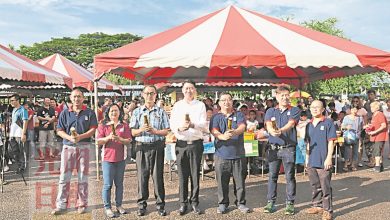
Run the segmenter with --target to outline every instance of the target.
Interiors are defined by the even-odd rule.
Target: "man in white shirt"
[[[182,91],[184,95],[184,99],[175,103],[172,110],[170,123],[172,131],[177,138],[176,149],[177,160],[179,180],[179,197],[181,205],[180,204],[179,214],[184,215],[187,210],[187,204],[190,203],[195,214],[200,214],[200,211],[198,207],[199,201],[199,181],[200,165],[203,152],[203,132],[207,131],[206,114],[206,108],[204,103],[195,99],[197,93],[194,82],[186,81],[183,85]],[[189,200],[188,198],[188,181],[189,177],[191,181],[191,192]]]

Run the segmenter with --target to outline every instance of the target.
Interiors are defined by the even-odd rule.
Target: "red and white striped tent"
[[[161,82],[179,82],[187,79],[206,83],[222,81],[231,82],[248,82],[281,83],[292,84],[300,87],[306,83],[318,80],[340,77],[362,73],[369,73],[383,70],[390,73],[390,54],[386,52],[343,39],[286,22],[251,11],[232,6],[212,13],[182,25],[111,51],[95,56],[95,78],[99,79],[107,72],[111,71],[129,78],[135,78],[149,84]]]
[[[82,87],[90,91],[93,91],[94,87],[93,83],[94,77],[93,73],[87,70],[81,66],[61,55],[57,53],[42,59],[38,61],[40,64],[60,73],[65,76],[73,78],[73,85],[78,87]],[[120,87],[116,85],[103,77],[99,82],[98,89],[103,90],[120,90]]]
[[[0,46],[0,81],[5,84],[19,85],[30,86],[38,86],[47,85],[51,84],[62,85],[72,88],[72,79],[43,66],[1,45]]]

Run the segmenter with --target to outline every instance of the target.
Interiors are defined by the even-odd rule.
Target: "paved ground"
[[[58,175],[54,172],[58,167],[58,161],[39,165],[33,161],[27,178],[28,186],[25,186],[19,175],[9,172],[5,175],[10,184],[4,186],[4,193],[0,195],[0,219],[105,219],[103,212],[101,197],[102,181],[96,181],[94,165],[92,160],[90,169],[91,175],[89,182],[89,212],[82,215],[77,215],[72,207],[66,215],[55,217],[49,215],[57,189]],[[216,214],[217,201],[216,184],[215,180],[207,177],[201,182],[200,199],[200,207],[205,213],[197,217],[190,213],[181,218],[176,210],[178,206],[178,178],[174,172],[172,182],[167,172],[165,176],[166,200],[166,209],[169,215],[165,217],[159,217],[155,211],[154,198],[150,199],[147,215],[139,219],[309,219],[320,219],[320,216],[310,216],[302,211],[310,206],[310,189],[308,178],[300,173],[297,176],[297,197],[296,204],[297,214],[293,216],[284,216],[285,181],[284,176],[280,176],[277,205],[278,211],[273,214],[262,214],[262,207],[266,205],[267,176],[252,176],[246,180],[247,198],[247,205],[252,209],[251,213],[245,215],[239,212],[234,206],[230,206],[230,212],[224,215]],[[355,172],[340,173],[333,177],[332,181],[333,191],[333,201],[336,219],[368,219],[372,220],[381,219],[390,219],[390,161],[385,159],[385,171],[379,174],[374,173],[365,168]],[[125,176],[124,206],[130,213],[117,219],[137,219],[136,212],[136,192],[137,188],[135,168],[135,164],[128,164]],[[231,192],[231,201],[235,200]],[[153,192],[152,184],[149,191]],[[386,145],[386,155],[388,150]],[[213,176],[212,172],[208,175]]]

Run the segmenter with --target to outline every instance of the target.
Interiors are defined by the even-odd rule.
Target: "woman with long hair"
[[[116,189],[115,191],[116,209],[119,214],[127,214],[126,210],[122,207],[123,193],[123,183],[125,167],[125,150],[126,144],[129,144],[131,139],[131,134],[130,129],[127,123],[123,123],[123,113],[117,104],[113,104],[107,109],[103,123],[98,126],[98,135],[97,139],[98,145],[103,145],[102,154],[102,167],[104,184],[103,185],[102,195],[105,213],[110,218],[116,217],[111,208],[111,189],[114,182]]]

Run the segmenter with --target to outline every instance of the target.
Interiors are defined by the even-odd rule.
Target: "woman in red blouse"
[[[125,145],[130,143],[131,137],[130,127],[125,123],[122,122],[123,118],[123,114],[117,104],[112,104],[107,110],[103,123],[98,126],[98,135],[97,139],[98,145],[103,145],[102,152],[102,167],[104,184],[103,185],[102,196],[106,216],[111,218],[116,217],[111,208],[111,189],[114,181],[116,188],[115,192],[116,194],[115,199],[117,212],[121,214],[126,214],[126,210],[122,207],[123,193],[123,182],[125,167]]]
[[[372,171],[378,172],[382,172],[383,170],[383,151],[384,145],[388,138],[387,131],[388,130],[387,125],[387,121],[385,115],[380,111],[380,103],[376,101],[370,104],[370,106],[372,114],[372,118],[371,123],[366,129],[366,132],[368,128],[368,130],[367,134],[370,135],[370,141],[373,142],[373,157],[375,157],[375,166]]]

